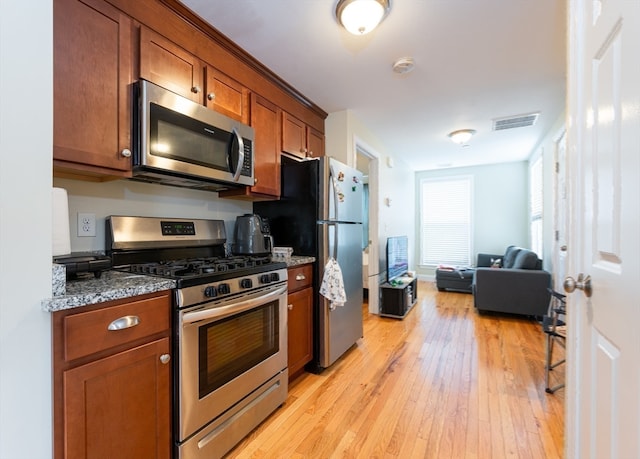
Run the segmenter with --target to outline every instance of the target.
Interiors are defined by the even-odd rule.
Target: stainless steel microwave
[[[135,85],[134,130],[133,179],[156,183],[215,191],[247,185],[254,185],[254,129],[250,127],[145,80],[139,80]]]

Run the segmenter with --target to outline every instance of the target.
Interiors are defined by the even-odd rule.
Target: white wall
[[[71,248],[73,252],[104,250],[105,217],[112,215],[121,215],[216,219],[224,220],[228,241],[232,243],[234,226],[236,216],[252,212],[251,202],[217,198],[217,193],[124,180],[98,183],[64,179],[53,179],[54,186],[66,189],[69,197],[69,213],[71,233]],[[77,212],[96,214],[96,237],[77,237]]]
[[[427,178],[467,175],[473,177],[473,205],[472,260],[474,265],[477,252],[499,254],[504,252],[508,245],[529,246],[528,177],[528,162],[517,162],[473,167],[455,168],[417,172],[415,184],[416,203],[419,207],[420,180]],[[432,276],[435,272],[435,267],[417,266],[417,272],[421,275]],[[419,260],[419,247],[416,246],[416,260]],[[419,218],[416,222],[416,234],[418,234]]]
[[[40,301],[51,295],[51,204],[52,99],[52,27],[53,17],[51,0],[33,0],[25,2],[3,0],[0,4],[0,321],[0,459],[25,458],[36,459],[52,457],[51,402],[51,315],[41,311]]]
[[[544,269],[554,272],[553,257],[555,230],[554,223],[555,201],[556,197],[554,193],[556,143],[565,129],[565,115],[564,113],[559,116],[552,128],[532,154],[529,159],[530,163],[539,155],[543,155],[543,186],[544,190],[543,203],[543,261]]]
[[[385,280],[385,262],[386,238],[390,236],[407,235],[409,239],[410,248],[415,246],[415,227],[414,172],[402,158],[401,152],[394,151],[388,146],[383,145],[377,138],[356,116],[351,110],[330,113],[325,124],[326,144],[326,154],[334,157],[355,167],[356,163],[356,142],[366,146],[368,150],[375,153],[378,157],[378,177],[369,177],[370,188],[373,181],[377,179],[378,187],[378,197],[376,205],[378,206],[378,233],[379,239],[378,250],[380,282]],[[414,269],[413,251],[411,251],[409,262],[410,269]],[[393,167],[389,167],[388,158],[392,158]],[[370,261],[370,269],[374,269],[374,262]],[[390,200],[391,206],[386,205],[386,199]],[[369,205],[374,205],[373,195]]]

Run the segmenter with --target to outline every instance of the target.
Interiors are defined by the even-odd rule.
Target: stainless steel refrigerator
[[[294,255],[308,255],[316,257],[314,268],[314,359],[307,369],[318,372],[331,365],[363,335],[362,308],[362,242],[363,188],[362,173],[330,157],[299,161],[282,157],[281,201],[254,203],[254,213],[268,218],[275,246],[292,247]],[[347,301],[344,305],[331,308],[330,302],[318,292],[324,275],[324,268],[331,257],[335,257],[341,269]]]

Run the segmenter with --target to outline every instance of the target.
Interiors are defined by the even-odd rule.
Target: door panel
[[[640,393],[640,367],[637,362],[640,340],[636,327],[640,320],[637,289],[640,278],[640,176],[640,85],[640,2],[627,0],[593,1],[571,1],[569,88],[569,154],[571,201],[570,250],[568,274],[575,277],[580,273],[591,276],[592,296],[579,288],[568,296],[568,352],[569,360],[567,392],[567,457],[616,458],[639,457]]]

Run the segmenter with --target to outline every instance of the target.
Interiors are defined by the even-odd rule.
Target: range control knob
[[[268,274],[262,274],[259,279],[261,284],[268,284],[271,280],[270,275]]]
[[[270,274],[270,279],[272,282],[276,282],[280,280],[280,278],[279,273],[275,272]]]
[[[253,284],[251,279],[247,278],[240,280],[240,284],[241,288],[246,288],[244,289],[252,288]]]
[[[229,284],[224,283],[220,283],[218,287],[218,293],[221,294],[229,294],[231,291]]]
[[[218,292],[215,286],[207,286],[204,290],[204,296],[210,298],[216,297]]]

